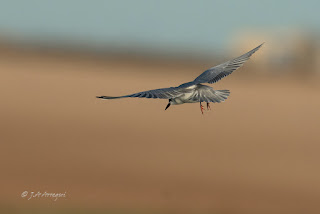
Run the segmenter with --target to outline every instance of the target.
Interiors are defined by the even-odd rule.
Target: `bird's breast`
[[[173,105],[177,105],[185,103],[194,103],[194,101],[190,99],[193,95],[194,92],[189,92],[191,93],[186,93],[183,95],[179,97],[175,98],[172,99],[171,104]]]

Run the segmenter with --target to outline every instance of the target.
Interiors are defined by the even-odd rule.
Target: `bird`
[[[108,99],[131,98],[146,98],[163,99],[167,99],[168,103],[164,110],[166,110],[172,105],[180,105],[186,103],[200,103],[200,108],[202,115],[204,110],[202,103],[206,102],[207,106],[207,110],[211,110],[210,103],[218,103],[222,102],[226,100],[230,94],[230,90],[215,90],[211,87],[203,84],[207,83],[212,84],[217,82],[223,78],[229,75],[234,71],[241,67],[257,50],[259,50],[264,43],[242,55],[238,57],[218,65],[210,68],[206,70],[192,81],[182,84],[176,87],[163,88],[145,91],[140,92],[128,95],[120,96],[96,96],[96,98],[110,100]]]

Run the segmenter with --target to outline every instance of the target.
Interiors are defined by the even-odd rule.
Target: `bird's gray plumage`
[[[117,97],[103,96],[102,96],[96,98],[109,99],[113,99],[130,97],[145,98],[149,98],[168,99],[179,96],[188,91],[188,89],[184,88],[175,87],[172,87],[168,88],[163,88],[159,89],[151,90],[140,92],[133,94],[122,96]]]
[[[205,83],[209,83],[211,84],[216,82],[229,75],[234,71],[239,68],[249,59],[251,55],[257,51],[263,44],[262,42],[262,44],[250,51],[236,58],[216,66],[209,69],[205,71],[200,75],[193,81],[194,84]]]
[[[224,101],[229,96],[230,92],[227,90],[214,90],[212,87],[201,84],[202,83],[207,83],[211,84],[216,82],[229,75],[234,71],[242,66],[250,57],[253,54],[264,44],[262,44],[248,52],[234,59],[230,60],[226,62],[213,67],[205,71],[195,79],[193,81],[181,84],[177,87],[164,88],[140,92],[128,95],[114,97],[110,96],[97,96],[97,98],[106,99],[114,99],[131,97],[144,98],[165,99],[169,99],[169,103],[176,104],[200,102],[214,102],[212,103]]]

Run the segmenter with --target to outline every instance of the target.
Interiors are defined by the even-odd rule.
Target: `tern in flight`
[[[243,65],[250,57],[254,53],[264,44],[262,44],[248,52],[236,58],[211,68],[205,71],[199,76],[191,82],[184,83],[176,87],[164,88],[140,92],[128,95],[120,96],[112,97],[114,96],[96,96],[101,99],[105,99],[134,98],[149,98],[168,99],[169,101],[165,109],[166,110],[172,105],[178,105],[186,103],[200,103],[200,109],[203,115],[204,108],[201,103],[206,101],[207,105],[207,110],[211,109],[210,108],[209,102],[215,103],[219,103],[227,99],[230,94],[230,90],[215,90],[211,87],[201,83],[207,83],[211,84],[216,82],[229,75],[234,71]]]

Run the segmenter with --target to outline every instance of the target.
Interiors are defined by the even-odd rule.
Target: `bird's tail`
[[[228,99],[226,98],[230,95],[230,91],[228,90],[215,90],[215,93],[218,97],[220,101],[224,101],[226,99]]]

